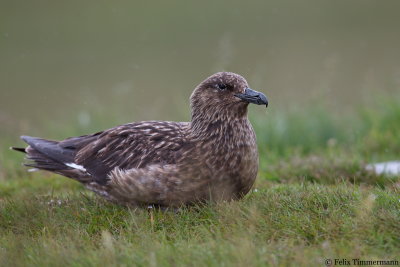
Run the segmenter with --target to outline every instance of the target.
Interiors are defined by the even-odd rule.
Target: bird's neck
[[[245,110],[238,112],[237,110],[235,113],[230,110],[223,112],[197,112],[192,115],[192,120],[190,126],[193,136],[203,139],[213,138],[217,138],[221,136],[226,136],[227,134],[234,135],[240,132],[240,129],[243,127],[247,128],[250,124],[247,117],[247,109],[243,109]]]

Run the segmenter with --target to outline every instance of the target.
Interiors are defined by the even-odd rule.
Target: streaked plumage
[[[71,178],[83,183],[86,187],[109,200],[122,204],[135,205],[147,205],[176,206],[203,201],[214,201],[238,199],[245,195],[253,185],[258,171],[258,156],[255,133],[247,117],[247,107],[249,103],[263,104],[267,105],[267,99],[263,94],[249,89],[246,80],[239,75],[227,72],[220,72],[211,76],[197,86],[190,98],[192,117],[191,122],[148,121],[130,123],[89,135],[69,138],[62,141],[54,141],[25,136],[20,137],[30,145],[26,148],[13,148],[26,153],[29,161],[26,165],[34,168],[51,171]]]

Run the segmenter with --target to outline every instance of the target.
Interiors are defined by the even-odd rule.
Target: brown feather
[[[235,94],[242,94],[248,86],[244,78],[234,73],[222,72],[213,75],[201,83],[194,91],[190,98],[192,114],[191,122],[145,121],[126,124],[95,134],[71,138],[58,142],[42,140],[39,147],[35,142],[28,147],[28,157],[35,162],[34,167],[49,170],[77,180],[85,184],[87,188],[112,201],[130,205],[154,204],[166,206],[177,206],[202,201],[216,201],[238,199],[245,195],[251,188],[257,175],[258,165],[258,156],[255,133],[247,117],[248,103],[236,97]],[[48,156],[56,162],[57,169],[51,169],[52,160],[37,159],[33,155]],[[73,155],[72,162],[56,161],[65,158],[65,155]],[[222,90],[220,84],[224,85]],[[64,164],[61,168],[60,163]]]

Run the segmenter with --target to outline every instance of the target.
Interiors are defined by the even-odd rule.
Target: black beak
[[[242,94],[235,94],[235,96],[247,102],[252,103],[259,105],[266,105],[266,107],[268,106],[268,102],[267,98],[263,93],[259,92],[256,91],[249,88],[246,88],[244,93]]]

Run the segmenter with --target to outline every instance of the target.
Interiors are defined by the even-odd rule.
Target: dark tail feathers
[[[24,164],[27,166],[52,171],[56,171],[65,169],[69,168],[64,164],[73,162],[75,153],[74,149],[70,149],[61,147],[57,141],[47,140],[45,139],[27,136],[21,136],[21,139],[30,145],[26,148],[12,148],[14,150],[27,153],[27,159],[31,161],[31,162]]]
[[[26,153],[26,149],[24,148],[14,147],[10,147],[10,149],[24,153]]]

